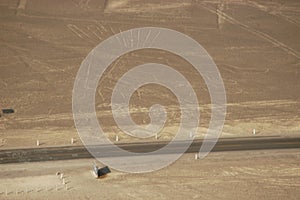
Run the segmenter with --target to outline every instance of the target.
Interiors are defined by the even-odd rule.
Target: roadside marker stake
[[[196,152],[195,157],[196,161],[198,158],[198,154]]]
[[[116,139],[115,139],[118,143],[119,139],[118,134],[117,136],[116,134]]]
[[[74,144],[74,138],[71,138],[71,144]]]
[[[256,134],[256,130],[254,128],[253,130],[253,134],[255,135]]]
[[[37,144],[38,147],[40,144],[40,143],[38,139],[36,144]]]
[[[194,137],[193,133],[190,133],[190,138],[194,138]]]

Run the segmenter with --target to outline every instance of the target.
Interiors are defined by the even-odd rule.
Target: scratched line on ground
[[[269,42],[275,46],[280,48],[289,54],[294,56],[299,59],[300,59],[300,53],[297,51],[288,46],[274,38],[267,34],[260,31],[256,30],[245,24],[231,17],[225,13],[220,10],[221,9],[216,10],[205,4],[201,3],[200,6],[209,11],[224,18],[226,20],[233,24],[240,26],[243,29]]]

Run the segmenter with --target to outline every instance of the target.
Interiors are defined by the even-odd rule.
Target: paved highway
[[[88,152],[84,146],[62,146],[58,147],[45,147],[21,149],[12,149],[0,150],[0,164],[10,163],[27,162],[47,161],[56,160],[62,160],[86,158],[92,158],[91,154]],[[252,138],[242,138],[220,139],[212,151],[214,152],[219,151],[233,151],[252,150],[275,149],[300,148],[300,137],[295,138],[275,137],[254,137]],[[129,143],[117,144],[122,148],[128,151],[141,153],[142,152],[151,152],[160,148],[161,148],[167,144],[167,142],[149,142],[145,143]],[[103,145],[101,147],[101,157],[114,156],[118,156],[111,147]],[[193,153],[198,152],[202,144],[203,140],[194,140],[193,142],[186,152],[187,153]],[[168,153],[177,153],[179,148],[185,143],[183,142],[177,142],[172,148],[168,150]]]

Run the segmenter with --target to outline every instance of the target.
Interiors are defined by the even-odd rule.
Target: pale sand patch
[[[55,128],[41,129],[27,129],[5,130],[0,130],[0,149],[15,148],[36,147],[36,142],[38,139],[40,143],[40,147],[55,146],[83,145],[80,137],[75,128],[63,129]],[[235,120],[226,122],[223,128],[220,138],[241,137],[249,137],[272,136],[295,137],[299,136],[300,132],[300,119],[290,120],[282,120],[278,119],[268,120],[258,120],[247,121],[249,120]],[[178,129],[178,125],[164,127],[156,139],[155,135],[145,139],[134,137],[126,134],[115,127],[111,127],[111,131],[105,132],[106,137],[113,142],[121,143],[128,142],[139,142],[162,141],[171,141],[177,133]],[[206,136],[208,128],[202,126],[198,128],[196,135],[190,135],[196,139],[202,139]],[[73,137],[74,142],[72,145],[71,141]],[[255,129],[255,136],[253,133],[253,129]],[[116,141],[116,136],[118,137],[118,141]]]
[[[112,10],[120,8],[120,7],[125,6],[128,2],[128,0],[106,0],[106,7],[105,9],[109,11],[113,11]]]
[[[14,171],[14,173],[18,173],[20,174],[15,174],[16,178],[4,178],[2,179],[1,190],[13,194],[25,194],[35,192],[33,193],[44,192],[49,192],[54,190],[57,191],[64,189],[64,185],[61,180],[59,176],[54,174],[52,175],[29,176],[22,177],[23,170],[18,170],[20,171]]]
[[[188,1],[180,2],[172,1],[165,3],[157,3],[143,2],[143,4],[141,4],[137,1],[129,0],[108,0],[105,12],[118,13],[129,13],[150,12],[156,12],[164,10],[167,10],[171,11],[175,9],[191,6],[191,3]]]
[[[181,158],[171,165],[161,170],[149,173],[141,174],[129,174],[118,172],[112,169],[112,173],[103,179],[95,179],[90,172],[92,168],[93,159],[89,159],[62,161],[29,163],[0,165],[0,199],[106,199],[175,199],[205,199],[209,200],[218,199],[250,199],[297,199],[300,194],[297,189],[300,185],[300,180],[298,175],[300,172],[299,163],[300,155],[297,149],[283,150],[248,151],[236,152],[218,152],[210,153],[205,159],[199,160],[195,160],[193,154],[185,154]],[[54,184],[61,184],[61,180],[54,174],[58,171],[64,173],[66,178],[69,190],[64,189],[47,191],[45,189],[38,192],[32,191],[28,193],[22,192],[24,187],[41,188],[48,186],[54,188]],[[5,190],[4,185],[11,193],[6,197]],[[15,194],[15,190],[20,191],[19,194]],[[98,167],[104,165],[97,163]]]

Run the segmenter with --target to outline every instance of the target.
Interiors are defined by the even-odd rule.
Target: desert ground
[[[218,1],[147,1],[129,0],[95,1],[91,0],[65,1],[15,0],[1,0],[1,27],[0,31],[1,39],[0,55],[1,59],[0,88],[1,97],[0,104],[2,108],[15,108],[16,114],[1,116],[0,121],[0,148],[27,146],[35,145],[38,138],[44,145],[60,145],[69,144],[72,137],[80,144],[80,140],[74,125],[72,113],[72,91],[75,78],[81,63],[90,51],[103,40],[117,33],[133,28],[151,26],[169,28],[185,33],[200,43],[209,53],[218,67],[225,85],[227,100],[227,114],[222,137],[251,136],[253,128],[261,136],[274,135],[292,136],[298,134],[300,129],[300,110],[299,95],[300,87],[299,70],[300,46],[299,3],[295,1],[240,1],[236,0]],[[149,62],[155,62],[171,66],[183,74],[190,82],[198,97],[201,116],[197,138],[205,136],[210,118],[210,98],[204,81],[185,60],[167,52],[155,50],[141,50],[126,54],[115,61],[108,69],[100,80],[96,96],[96,109],[100,124],[112,141],[117,133],[123,142],[137,139],[128,136],[118,129],[111,114],[110,99],[116,81],[127,71],[137,65]],[[148,108],[157,101],[168,109],[168,120],[159,136],[160,140],[170,140],[174,135],[179,119],[177,102],[171,92],[162,87],[147,85],[138,89],[131,99],[133,111],[132,117],[138,124],[149,123]]]
[[[299,199],[300,172],[299,163],[300,155],[299,150],[273,150],[269,151],[249,151],[225,153],[224,152],[212,153],[203,160],[194,160],[194,154],[186,154],[175,163],[166,168],[155,172],[142,174],[128,174],[114,171],[106,177],[101,179],[95,179],[91,172],[93,160],[89,159],[78,160],[35,163],[14,164],[4,165],[0,166],[0,199],[96,199],[111,199],[115,200],[122,199],[202,199],[206,200],[215,199],[243,199],[247,200],[258,199],[288,199],[295,200]],[[64,185],[57,172],[62,172],[65,179]]]
[[[0,108],[14,108],[15,114],[0,114],[0,149],[34,147],[39,139],[40,147],[70,145],[73,137],[76,145],[82,145],[74,124],[72,112],[72,91],[77,72],[83,60],[94,47],[112,35],[134,28],[143,27],[160,27],[172,29],[184,33],[199,42],[208,52],[216,64],[223,79],[226,91],[227,105],[226,119],[221,137],[251,137],[272,136],[291,137],[300,135],[300,41],[300,2],[296,0],[275,0],[271,1],[259,0],[156,0],[150,1],[139,0],[0,0]],[[297,150],[215,153],[200,162],[193,160],[193,155],[186,155],[170,167],[154,173],[139,175],[129,175],[114,171],[107,179],[92,179],[89,172],[91,160],[0,165],[0,199],[39,199],[43,198],[56,199],[103,199],[230,199],[299,199],[299,154]],[[129,53],[117,59],[105,72],[98,85],[95,102],[98,120],[108,138],[114,141],[117,134],[120,142],[152,141],[156,138],[140,139],[129,136],[117,127],[112,115],[110,102],[113,89],[118,79],[127,71],[138,65],[149,62],[165,64],[177,70],[187,78],[197,94],[201,116],[196,138],[204,138],[208,127],[211,113],[211,105],[209,93],[203,79],[195,71],[191,65],[181,58],[166,51],[147,49]],[[179,107],[175,96],[166,88],[155,85],[146,85],[136,91],[130,101],[133,120],[138,124],[147,124],[150,120],[148,115],[149,107],[156,102],[162,104],[168,112],[168,118],[164,128],[159,134],[158,140],[171,140],[176,132],[180,120]],[[70,183],[70,189],[66,190],[54,173],[63,170]],[[61,186],[56,193],[56,185]],[[253,136],[253,128],[257,132]],[[9,193],[6,197],[6,187]]]

